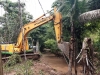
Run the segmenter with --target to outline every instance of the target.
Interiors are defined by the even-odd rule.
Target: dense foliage
[[[100,8],[100,0],[89,0],[88,4],[89,10],[93,10],[98,9]]]
[[[45,44],[45,45],[47,49],[51,49],[51,52],[55,53],[60,50],[57,48],[57,44],[55,40],[53,39],[49,39],[43,43]]]
[[[20,21],[19,12],[20,14],[19,9],[18,2],[13,2],[6,0],[8,1],[0,1],[0,5],[1,5],[5,12],[5,14],[4,15],[0,17],[0,23],[2,26],[2,28],[0,30],[0,37],[1,37],[5,40],[2,42],[6,42],[11,43],[12,42],[16,42],[18,34],[19,34],[20,28],[20,22],[19,24]],[[23,3],[21,3],[22,15],[22,25],[23,25],[29,22],[32,18],[32,16],[27,12],[25,12],[24,6],[26,5]]]

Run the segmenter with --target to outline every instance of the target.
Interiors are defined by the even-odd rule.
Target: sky
[[[21,2],[25,2],[26,7],[25,5],[25,7],[26,11],[30,13],[33,17],[33,19],[35,19],[39,17],[43,14],[44,14],[38,2],[38,0],[20,0]],[[47,10],[51,10],[52,3],[56,0],[39,0],[45,12],[45,14]],[[2,10],[0,7],[0,16],[4,14],[3,8]],[[19,1],[17,0],[10,0],[13,2]]]

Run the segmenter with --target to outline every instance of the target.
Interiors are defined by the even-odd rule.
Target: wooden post
[[[1,51],[1,45],[0,48],[0,75],[3,75],[3,69],[2,62]]]

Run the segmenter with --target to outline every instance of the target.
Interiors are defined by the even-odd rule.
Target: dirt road
[[[60,72],[64,74],[65,75],[69,74],[68,73],[68,65],[63,57],[58,57],[53,54],[49,53],[46,53],[42,55],[41,60],[40,58],[41,63],[44,63],[48,65],[52,68],[56,70],[58,72]],[[82,75],[83,74],[79,72],[83,69],[80,67],[77,68],[78,74],[78,75]],[[74,71],[74,70],[73,69],[73,71]],[[62,74],[61,73],[61,75],[62,75]]]
[[[47,54],[43,54],[41,59],[39,60],[42,62],[49,65],[50,66],[58,71],[65,73],[67,73],[68,69],[68,66],[63,57],[58,57],[53,54],[49,53],[45,53]]]

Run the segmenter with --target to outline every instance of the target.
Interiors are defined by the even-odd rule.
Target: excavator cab
[[[29,49],[33,49],[33,47],[34,43],[33,45],[34,39],[31,38],[33,37],[26,37],[28,40]]]

